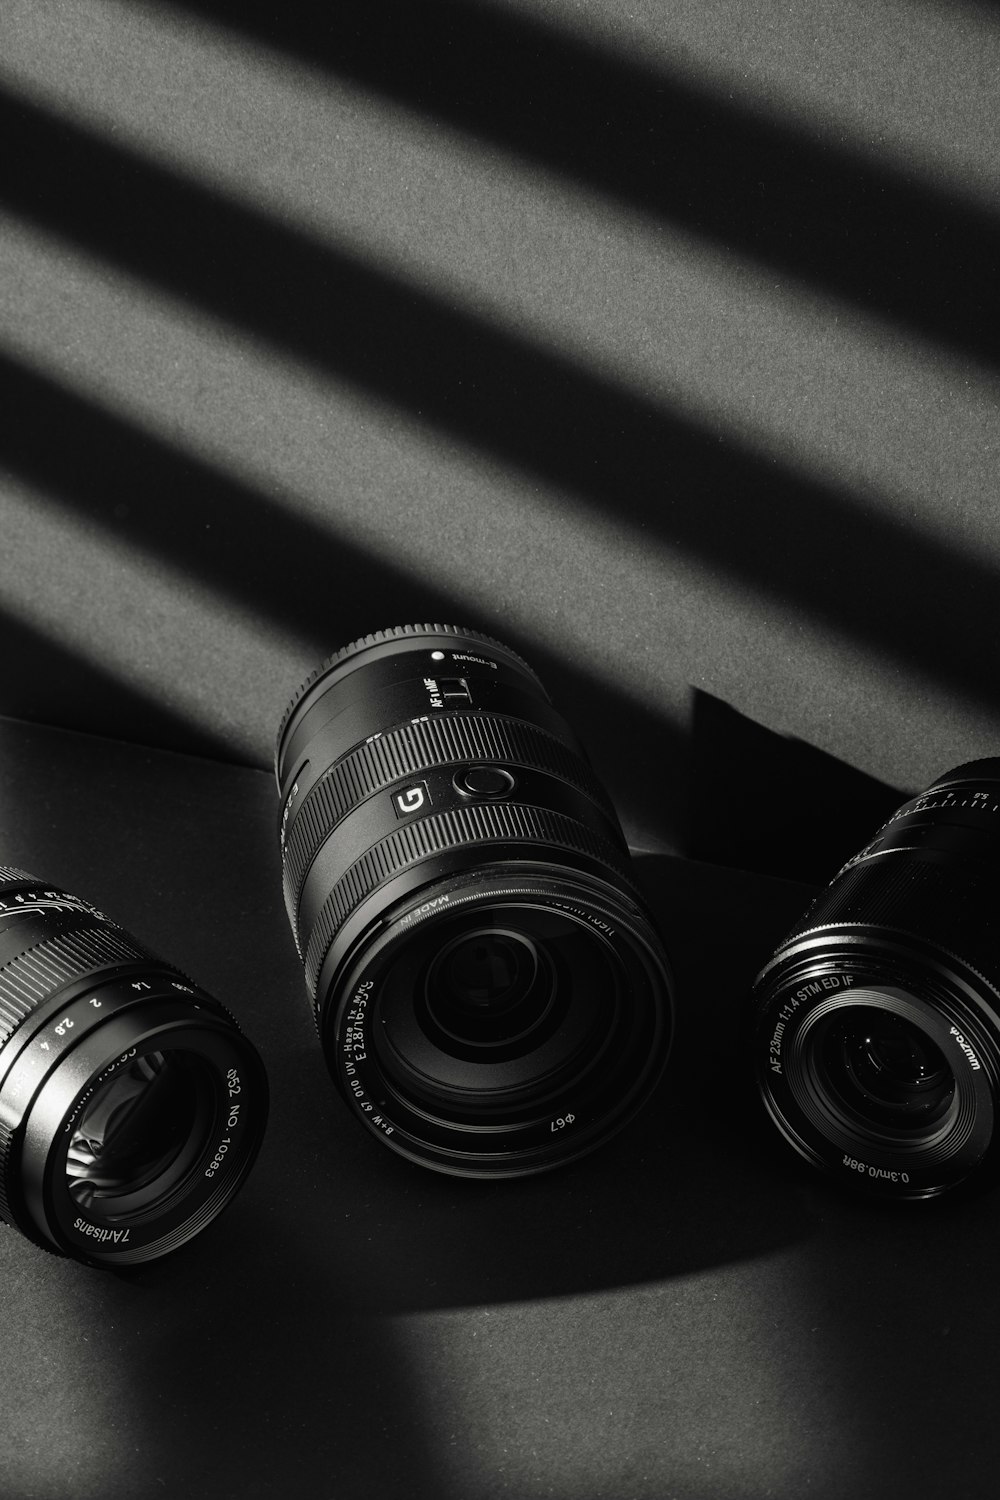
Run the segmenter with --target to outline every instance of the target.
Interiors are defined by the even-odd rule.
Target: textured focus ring
[[[995,880],[982,880],[958,862],[903,859],[898,856],[906,850],[872,857],[848,871],[810,907],[783,945],[830,926],[858,924],[894,929],[917,935],[939,931],[941,948],[960,954],[995,987],[1000,988],[998,957],[1000,950],[1000,891]],[[941,912],[949,912],[947,930],[941,930]]]
[[[9,1225],[13,1225],[15,1221],[8,1198],[7,1185],[9,1178],[8,1166],[13,1138],[13,1129],[4,1121],[0,1119],[0,1220]]]
[[[69,981],[103,966],[140,961],[150,963],[149,954],[127,940],[126,935],[95,928],[59,934],[43,941],[11,961],[0,972],[0,1045],[7,1040],[16,1027],[42,1003]]]
[[[480,715],[452,715],[424,722],[407,724],[361,745],[337,762],[310,791],[292,820],[284,851],[283,885],[287,911],[293,922],[303,881],[320,846],[339,822],[367,797],[399,781],[433,767],[479,761],[500,761],[551,773],[589,797],[614,823],[614,813],[604,790],[585,762],[552,736],[523,721]]]
[[[406,824],[371,847],[346,870],[323,905],[309,938],[305,956],[306,981],[314,998],[319,974],[333,937],[352,912],[379,884],[428,856],[476,844],[491,843],[540,844],[553,851],[563,850],[587,856],[608,866],[632,888],[619,850],[578,822],[562,814],[518,803],[472,805],[454,809]]]

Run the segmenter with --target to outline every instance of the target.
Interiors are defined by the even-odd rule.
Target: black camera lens
[[[278,735],[276,770],[282,800],[281,837],[285,899],[328,1065],[351,1110],[380,1141],[409,1159],[455,1176],[517,1176],[541,1171],[594,1149],[625,1123],[648,1096],[665,1064],[670,1032],[672,983],[665,956],[628,872],[628,852],[617,818],[578,743],[530,668],[510,649],[479,633],[439,624],[384,630],[349,645],[318,668],[291,702]]]
[[[86,902],[15,868],[0,868],[0,1217],[46,1249],[92,1264],[123,1267],[153,1260],[186,1243],[216,1217],[239,1189],[259,1149],[267,1113],[267,1085],[259,1057],[221,1005]]]
[[[998,1163],[996,1124],[1000,1078],[1000,758],[962,764],[903,805],[815,901],[756,980],[752,1026],[756,1076],[768,1113],[787,1141],[809,1162],[868,1191],[898,1198],[929,1198],[994,1177]]]

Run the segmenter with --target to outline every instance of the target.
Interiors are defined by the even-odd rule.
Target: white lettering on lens
[[[123,1244],[129,1241],[130,1229],[120,1229],[114,1230],[104,1227],[91,1224],[78,1217],[74,1222],[73,1228],[84,1235],[102,1242],[110,1241],[116,1244]]]
[[[888,1181],[897,1184],[907,1185],[910,1181],[910,1174],[906,1172],[877,1167],[868,1164],[845,1154],[842,1160],[842,1165],[846,1168],[863,1174],[867,1174],[870,1178]]]
[[[464,653],[452,653],[452,661],[468,661],[480,665],[488,667],[495,671],[497,670],[497,663],[488,659]]]
[[[352,1064],[367,1060],[365,1029],[370,993],[374,985],[374,981],[364,981],[357,988],[352,998],[351,1007],[346,1014],[344,1031],[341,1047],[345,1056],[345,1067],[348,1074],[355,1072]]]
[[[410,925],[428,911],[432,910],[439,906],[447,904],[451,901],[450,895],[444,895],[432,899],[422,904],[412,912],[405,915],[401,920],[402,925]]]
[[[980,1064],[973,1049],[960,1032],[953,1025],[950,1029],[950,1035],[954,1037],[959,1048],[964,1052],[968,1059],[971,1068],[975,1070],[980,1070]]]
[[[289,793],[284,806],[281,823],[280,834],[280,842],[283,849],[286,837],[287,825],[292,804],[299,789],[299,782],[296,780]]]
[[[205,1170],[204,1175],[209,1178],[212,1178],[224,1164],[225,1156],[228,1151],[231,1144],[231,1137],[225,1137],[219,1143],[214,1158]]]
[[[425,795],[423,787],[415,786],[395,794],[395,802],[400,812],[404,814],[417,811],[424,805]]]

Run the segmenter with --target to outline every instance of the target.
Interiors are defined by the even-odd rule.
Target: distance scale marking
[[[152,982],[137,976],[87,986],[83,994],[60,1004],[56,995],[23,1024],[16,1035],[22,1046],[0,1087],[0,1114],[12,1127],[23,1118],[35,1092],[65,1055],[106,1021],[144,998],[152,997],[167,998],[169,993],[195,995],[193,986],[157,975]],[[122,1059],[115,1059],[108,1068],[116,1067]],[[107,1068],[99,1077],[107,1076]],[[39,1022],[31,1028],[31,1021]]]
[[[997,802],[990,803],[991,792],[982,791],[972,793],[959,800],[954,793],[948,792],[941,797],[924,795],[896,810],[888,821],[891,823],[904,816],[909,816],[927,811],[964,808],[973,812],[987,812],[996,813],[1000,808]]]
[[[0,897],[0,922],[5,913],[20,915],[29,912],[56,911],[81,912],[98,918],[121,931],[119,925],[90,903],[78,897],[50,888],[42,888]]]

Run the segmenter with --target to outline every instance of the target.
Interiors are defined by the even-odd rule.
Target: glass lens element
[[[212,1118],[210,1081],[196,1055],[176,1050],[143,1054],[99,1089],[74,1128],[66,1164],[71,1196],[82,1208],[120,1215],[130,1209],[148,1210],[179,1187],[191,1162],[203,1150]]]
[[[840,1013],[825,1037],[819,1059],[820,1073],[843,1106],[860,1120],[874,1125],[923,1132],[943,1118],[955,1092],[955,1078],[939,1049],[930,1038],[905,1018],[875,1007],[857,1007]]]

